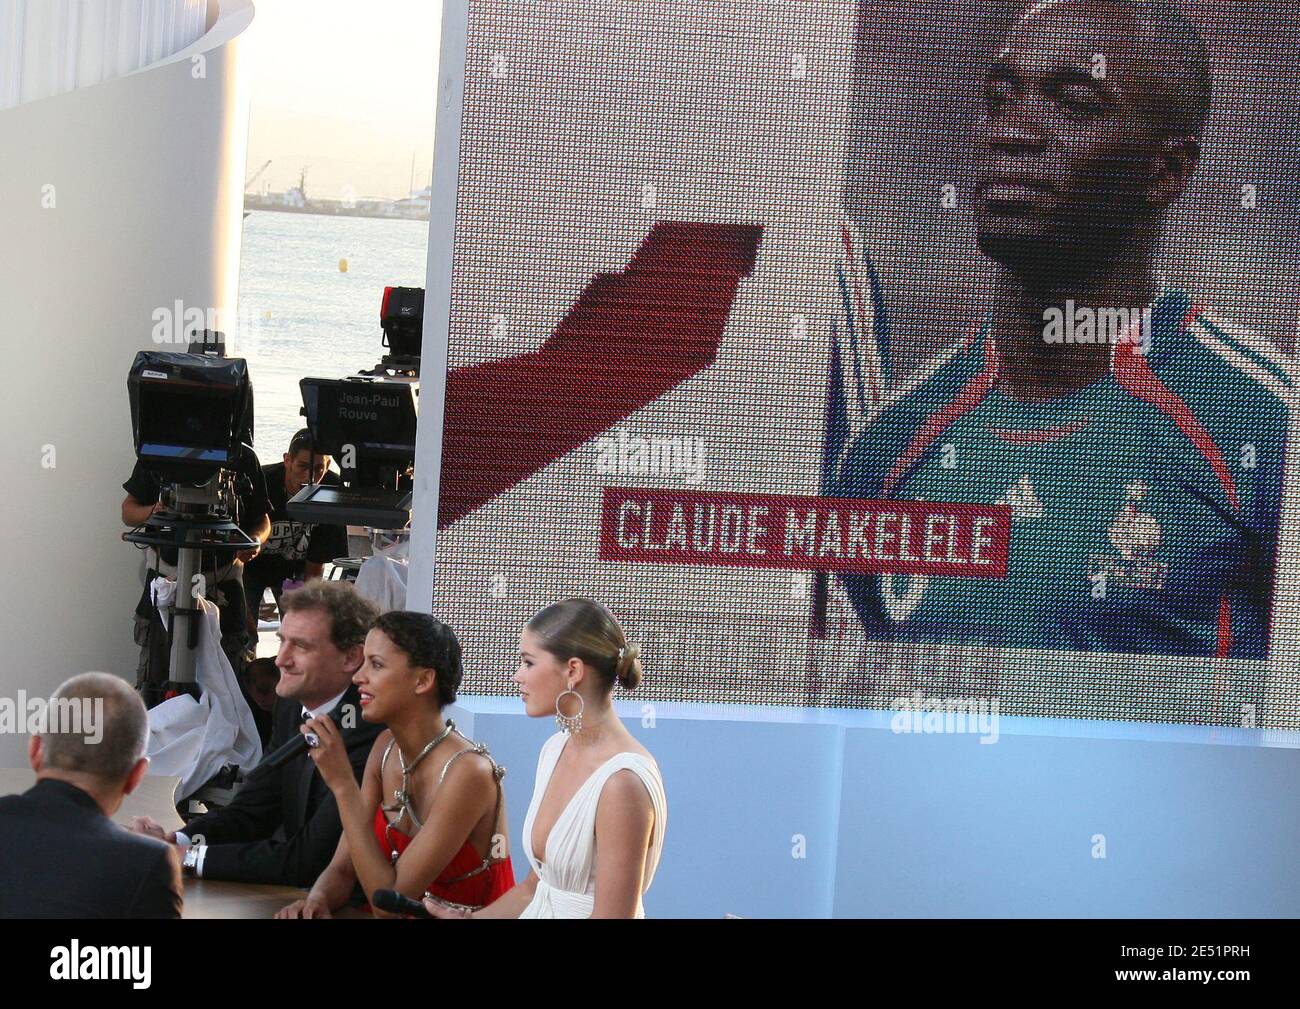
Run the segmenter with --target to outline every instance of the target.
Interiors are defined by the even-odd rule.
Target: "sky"
[[[248,38],[247,68],[251,95],[247,174],[251,176],[267,159],[272,162],[251,189],[280,191],[296,185],[305,166],[307,195],[333,198],[406,197],[414,153],[416,190],[429,184],[433,144],[436,72],[442,0],[254,0],[255,16]]]

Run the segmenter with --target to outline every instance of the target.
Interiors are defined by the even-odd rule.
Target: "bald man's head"
[[[114,784],[125,779],[146,752],[149,728],[146,709],[138,693],[120,677],[103,672],[88,672],[70,678],[58,687],[51,699],[46,728],[41,734],[44,766],[47,770],[82,774]]]
[[[1043,0],[1027,9],[1021,20],[1062,7],[1081,9],[1089,16],[1110,20],[1125,26],[1133,52],[1145,57],[1139,64],[1144,79],[1141,97],[1149,116],[1152,129],[1161,132],[1199,137],[1203,134],[1212,100],[1213,85],[1208,49],[1200,30],[1169,0]]]
[[[1183,193],[1198,163],[1211,94],[1206,46],[1195,28],[1164,0],[1047,0],[1029,7],[1015,23],[993,61],[984,84],[984,115],[978,127],[980,160],[976,198],[976,218],[980,250],[1029,282],[1061,285],[1112,270],[1119,261],[1149,260],[1156,245],[1162,211]]]

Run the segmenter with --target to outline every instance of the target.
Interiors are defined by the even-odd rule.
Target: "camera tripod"
[[[243,531],[230,517],[215,479],[203,487],[176,486],[173,491],[173,507],[157,511],[141,526],[122,534],[124,541],[156,548],[173,547],[177,548],[176,593],[167,614],[169,653],[168,677],[163,686],[163,696],[185,692],[198,699],[199,692],[195,675],[195,659],[203,610],[196,598],[216,588],[207,586],[199,568],[200,551],[233,555],[257,546],[258,542]]]

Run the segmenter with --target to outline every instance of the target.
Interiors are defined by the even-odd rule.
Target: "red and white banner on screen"
[[[868,573],[912,574],[1005,579],[1011,527],[1010,507],[947,503],[628,488],[604,488],[598,553],[601,560]]]

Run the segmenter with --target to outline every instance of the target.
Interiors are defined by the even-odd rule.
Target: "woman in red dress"
[[[366,638],[364,663],[353,679],[360,689],[361,718],[389,726],[376,740],[358,787],[336,725],[329,719],[309,720],[302,728],[317,734],[321,744],[309,752],[323,779],[335,795],[344,831],[330,865],[319,876],[307,897],[282,909],[276,917],[324,918],[347,902],[358,882],[367,897],[379,889],[393,889],[415,900],[427,895],[445,903],[474,908],[488,904],[513,887],[501,779],[504,774],[484,747],[461,735],[441,711],[454,700],[462,677],[461,649],[452,629],[429,615],[394,610],[381,616]],[[372,910],[376,917],[389,917],[384,911]]]

